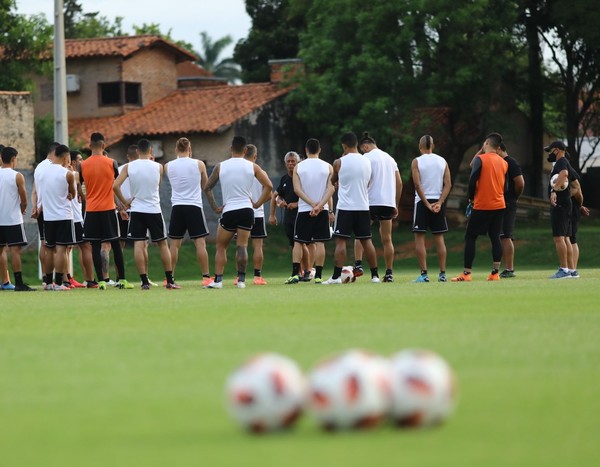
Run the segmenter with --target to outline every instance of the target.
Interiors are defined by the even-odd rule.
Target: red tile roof
[[[191,61],[184,61],[176,65],[178,78],[189,77],[213,77],[213,74],[209,71]]]
[[[144,136],[193,133],[215,133],[220,129],[228,126],[279,97],[288,93],[291,88],[282,88],[276,84],[263,83],[237,86],[221,86],[204,89],[181,89],[162,99],[139,109],[118,117],[83,119],[74,119],[69,122],[72,137],[86,141],[91,133],[97,131],[103,133],[108,144],[115,144],[127,136]]]
[[[178,62],[198,60],[198,57],[179,46],[168,40],[159,36],[151,35],[142,35],[138,36],[124,36],[78,39],[67,39],[65,42],[65,51],[67,59],[94,57],[118,56],[123,58],[127,58],[145,48],[162,47],[170,49],[176,56]]]

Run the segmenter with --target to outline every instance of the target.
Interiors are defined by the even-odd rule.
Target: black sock
[[[147,274],[140,274],[141,282],[142,280],[142,285],[149,285],[149,282]]]
[[[15,285],[23,285],[22,274],[22,272],[14,272]]]
[[[339,267],[335,266],[334,268],[334,272],[333,273],[332,278],[335,279],[339,278],[341,276],[342,268],[343,267]]]
[[[378,274],[378,268],[376,267],[374,268],[370,268],[372,278],[379,277]]]
[[[362,267],[362,260],[356,260],[355,262],[355,266],[354,266],[355,268]]]
[[[292,277],[293,276],[299,275],[300,267],[300,263],[293,263],[292,273]]]
[[[427,275],[427,270],[421,270],[421,275]]]
[[[107,278],[104,278],[101,280],[108,283],[110,281],[110,277],[105,277]]]
[[[304,271],[304,276],[305,278],[309,278],[311,273],[311,271],[312,270],[308,269]]]
[[[63,273],[61,273],[55,272],[55,284],[58,285],[62,285],[63,281]]]
[[[70,281],[72,277],[69,272],[68,274],[67,272],[67,280]]]
[[[215,274],[215,277],[214,282],[217,283],[222,282],[223,275],[221,274]]]
[[[444,274],[447,272],[444,270],[440,270],[440,274]]]
[[[174,283],[173,274],[173,272],[171,271],[165,271],[165,275],[167,280],[167,283],[170,284]]]
[[[246,276],[245,272],[239,272],[238,270],[238,282],[245,282],[245,276]]]
[[[494,270],[493,268],[491,274],[498,274],[499,272],[499,270],[494,268]]]
[[[315,269],[315,278],[322,278],[322,274],[323,266],[316,266]]]
[[[203,274],[203,278],[210,278],[211,277],[210,274]]]
[[[254,272],[254,276],[256,277],[260,277],[262,273],[261,269],[256,269],[255,267]]]
[[[51,273],[46,273],[44,276],[44,281],[47,285],[51,285],[53,281],[53,274]]]
[[[393,273],[392,269],[386,269],[385,275],[392,275]]]
[[[472,272],[463,271],[463,274],[466,275],[470,275],[471,273]]]

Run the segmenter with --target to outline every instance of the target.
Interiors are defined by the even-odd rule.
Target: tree
[[[246,0],[246,10],[252,21],[252,26],[248,37],[239,41],[236,45],[233,58],[242,67],[242,82],[268,82],[271,75],[267,60],[274,59],[297,58],[299,49],[299,35],[306,30],[305,16],[313,0]]]
[[[112,21],[106,17],[100,15],[100,12],[90,12],[84,13],[83,9],[78,0],[64,0],[64,14],[65,38],[70,39],[120,36],[124,35],[122,27],[123,17],[117,17]]]
[[[197,55],[197,53],[194,49],[194,47],[191,43],[181,40],[176,40],[171,36],[172,29],[169,29],[166,34],[162,33],[160,25],[157,23],[143,23],[141,26],[133,25],[134,33],[136,35],[153,35],[163,37],[190,52]]]
[[[223,50],[233,42],[231,36],[227,35],[213,42],[207,32],[200,32],[201,44],[201,50],[199,54],[200,58],[199,62],[202,67],[216,76],[226,78],[231,82],[240,79],[240,71],[239,66],[233,58],[220,59]]]
[[[42,71],[44,66],[39,57],[46,52],[52,36],[52,28],[47,22],[43,15],[26,16],[15,13],[16,6],[14,0],[0,0],[0,48],[2,52],[0,56],[0,67],[2,71],[0,75],[0,90],[19,91],[26,90],[29,84],[28,73],[32,71]]]

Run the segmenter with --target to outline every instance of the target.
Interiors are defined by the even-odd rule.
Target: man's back
[[[81,173],[86,189],[86,212],[93,212],[114,210],[115,206],[113,188],[113,182],[116,177],[115,170],[115,161],[105,156],[96,154],[89,157],[81,163]]]
[[[368,186],[371,175],[371,165],[368,159],[357,153],[348,153],[340,159],[340,167],[338,173],[339,181],[337,209],[352,211],[369,211]]]
[[[330,173],[330,164],[317,158],[308,158],[298,164],[296,170],[302,186],[302,191],[312,200],[316,202],[320,201],[323,197],[327,189],[327,183]],[[303,199],[298,199],[298,212],[305,212],[310,211],[314,208],[308,205]],[[323,209],[328,209],[327,203]]]
[[[508,164],[502,157],[495,153],[486,153],[479,156],[481,163],[481,172],[477,184],[474,201],[473,209],[484,210],[493,210],[504,209],[506,206],[504,198],[505,183]]]
[[[16,179],[18,172],[17,172],[11,168],[0,168],[0,225],[5,226],[19,225],[23,223],[23,218],[20,206],[21,199],[20,198]]]
[[[447,163],[441,156],[433,153],[426,153],[416,158],[422,190],[427,199],[439,199],[442,193],[444,177]],[[415,203],[420,200],[419,195],[415,192]]]
[[[161,175],[160,170],[161,166],[156,162],[146,159],[139,159],[129,163],[127,171],[130,184],[132,200],[131,207],[131,212],[154,213],[161,213],[159,190],[160,180]]]
[[[221,185],[224,209],[223,212],[227,212],[233,210],[248,208],[252,208],[252,186],[255,178],[254,173],[254,164],[242,158],[234,157],[224,161],[220,164],[219,177]]]
[[[172,189],[171,202],[173,206],[178,205],[194,205],[202,208],[202,196],[200,184],[201,180],[201,174],[198,165],[198,160],[187,157],[181,157],[168,163],[167,172]]]
[[[372,206],[382,206],[395,207],[396,201],[396,173],[398,170],[397,162],[387,153],[377,147],[363,156],[370,161],[372,171],[371,182],[368,188],[369,204]]]

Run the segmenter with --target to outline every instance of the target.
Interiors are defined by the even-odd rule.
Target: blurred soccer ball
[[[559,174],[554,174],[556,175],[553,175],[550,182],[551,188],[553,188],[555,192],[556,191],[563,191],[567,188],[569,184],[568,179],[566,179],[562,185],[556,187],[554,186],[559,176]]]
[[[343,268],[342,266],[341,279],[343,284],[351,282],[354,276],[353,271],[353,267],[349,266],[344,266]]]
[[[227,406],[232,417],[244,428],[256,433],[276,430],[291,427],[301,413],[306,395],[306,383],[303,375],[297,364],[289,358],[273,353],[267,353],[255,356],[234,372],[227,380],[226,387]]]
[[[322,428],[328,430],[374,427],[383,419],[389,407],[390,399],[389,362],[381,357],[376,356],[360,350],[351,350],[345,353],[325,361],[312,370],[309,376],[309,395],[308,408]]]
[[[416,427],[437,425],[444,421],[451,413],[454,407],[456,399],[455,379],[452,370],[445,360],[431,351],[408,349],[394,355],[391,360],[391,389],[392,397],[390,413],[393,422],[400,427]]]

